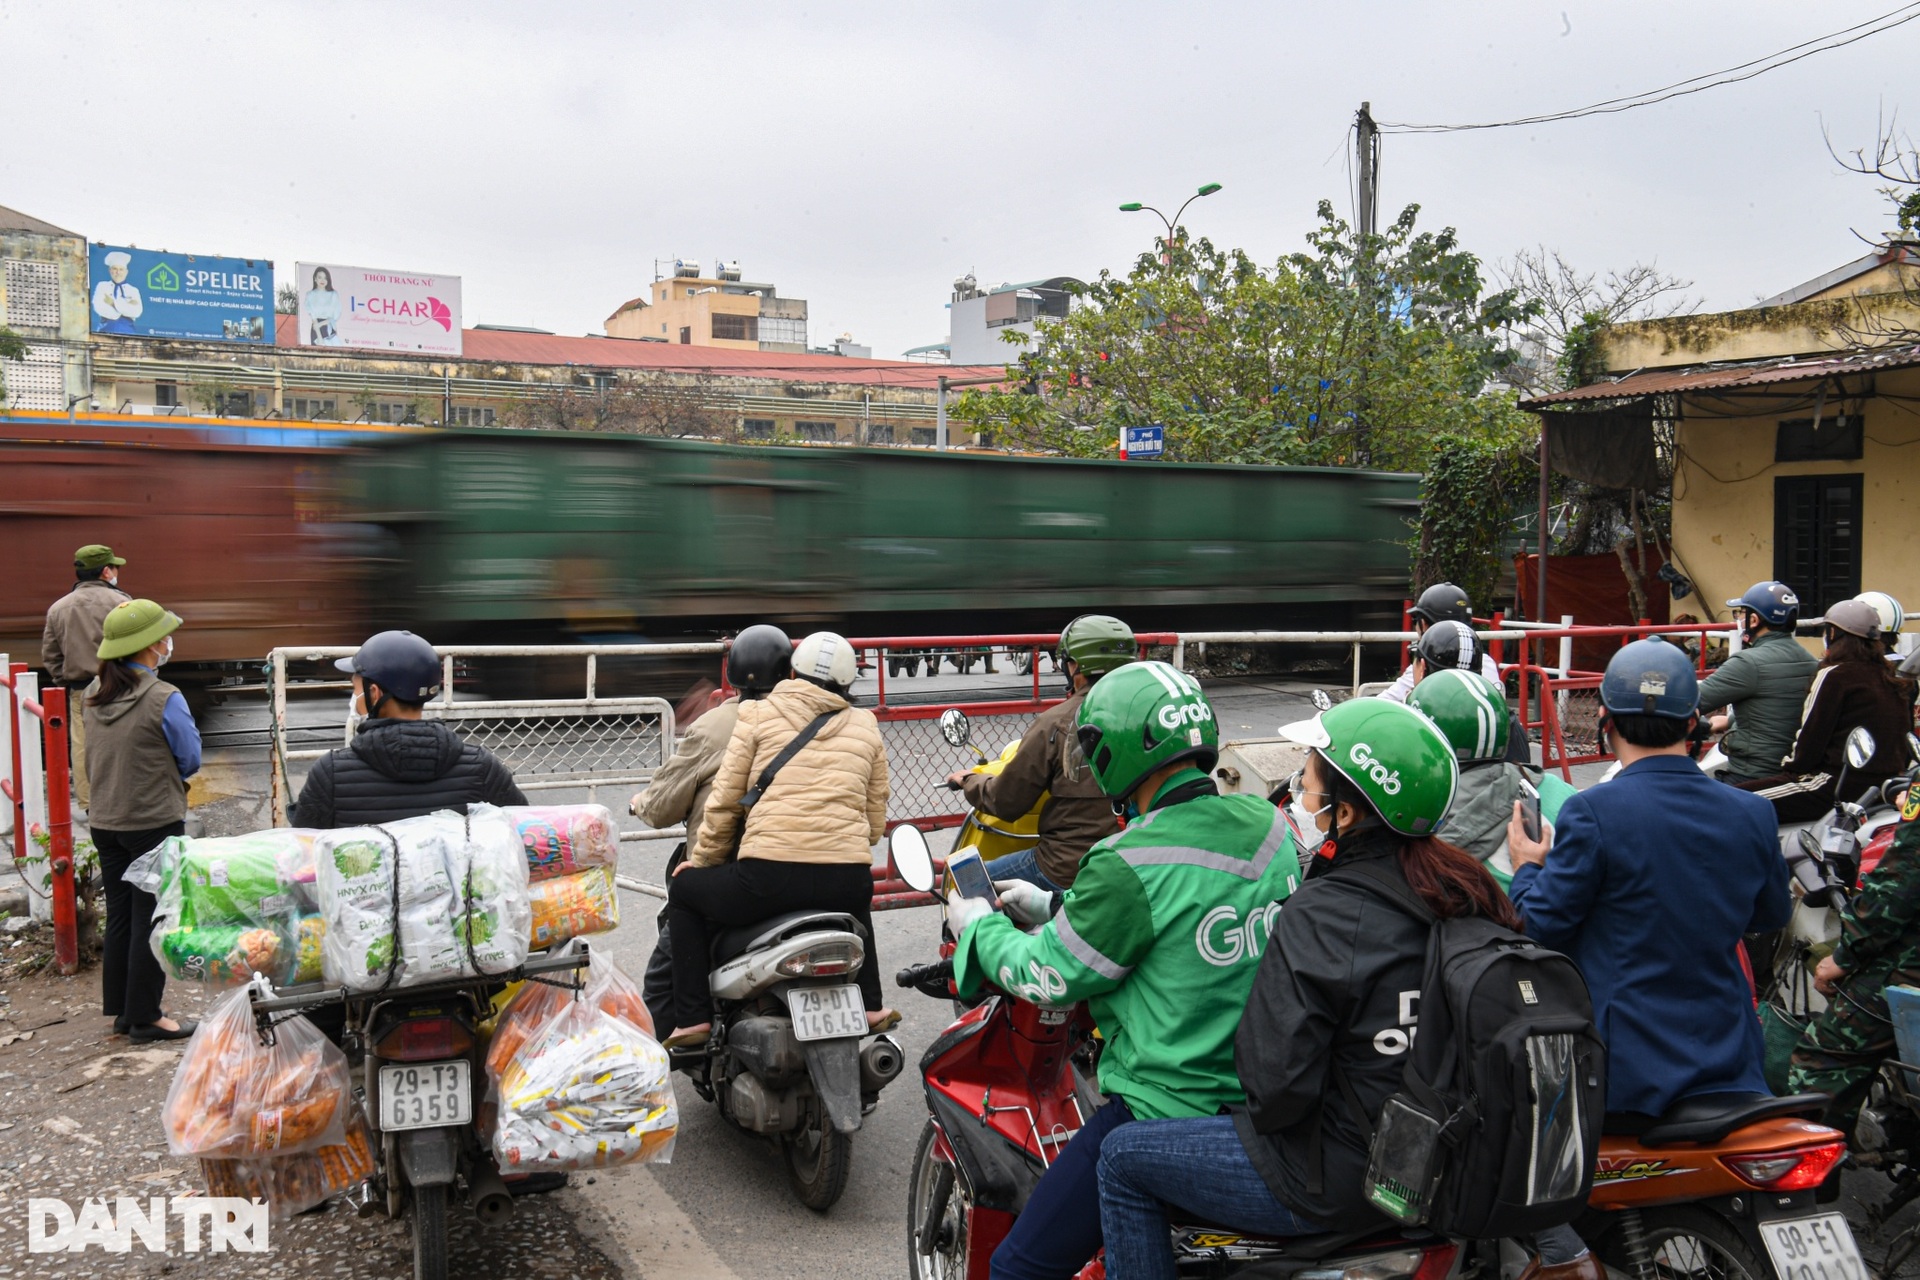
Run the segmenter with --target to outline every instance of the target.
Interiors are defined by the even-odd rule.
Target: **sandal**
[[[878,1020],[869,1022],[867,1034],[871,1035],[887,1032],[899,1026],[902,1020],[902,1014],[896,1010],[888,1009],[881,1011],[882,1015]]]
[[[668,1049],[691,1048],[704,1044],[712,1035],[712,1025],[702,1028],[677,1031],[662,1041],[663,1047]]]

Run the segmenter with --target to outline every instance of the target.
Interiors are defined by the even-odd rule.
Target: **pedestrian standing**
[[[117,587],[119,569],[127,563],[104,544],[88,544],[74,552],[76,584],[48,609],[43,633],[42,663],[52,679],[68,689],[70,709],[79,701],[77,695],[95,680],[100,665],[96,655],[102,638],[102,624],[109,610],[132,599]],[[85,765],[85,716],[70,713],[70,758],[73,782],[71,794],[83,820],[90,805],[90,790]]]
[[[137,599],[116,606],[103,621],[99,675],[87,691],[85,714],[89,724],[87,767],[95,787],[91,831],[98,852],[107,910],[102,979],[103,1014],[114,1017],[114,1034],[127,1034],[134,1043],[188,1038],[195,1023],[166,1016],[160,1006],[166,978],[149,945],[156,899],[122,879],[130,863],[169,837],[183,835],[188,779],[199,770],[202,755],[199,734],[180,691],[155,674],[173,655],[173,635],[183,620],[151,600]]]

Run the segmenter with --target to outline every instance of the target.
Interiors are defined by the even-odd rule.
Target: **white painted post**
[[[41,721],[24,708],[25,701],[39,701],[38,675],[30,671],[20,675],[16,691],[15,714],[21,749],[21,769],[27,831],[16,834],[16,849],[22,857],[33,857],[41,853],[29,835],[36,826],[44,830],[48,814]],[[43,922],[51,919],[51,896],[36,882],[27,893],[32,918]],[[30,863],[24,874],[37,877],[39,869]]]
[[[1563,678],[1572,668],[1573,654],[1573,643],[1571,637],[1563,637],[1560,642],[1559,659],[1560,674]],[[1564,628],[1571,628],[1574,620],[1572,615],[1561,615],[1560,624]]]
[[[12,782],[11,737],[0,736],[0,779]],[[13,826],[13,804],[0,795],[0,835],[11,838]],[[9,669],[10,655],[0,651],[0,673],[5,673]]]

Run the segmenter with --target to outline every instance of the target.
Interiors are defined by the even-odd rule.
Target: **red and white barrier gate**
[[[26,663],[10,663],[0,654],[0,684],[6,691],[5,711],[8,728],[10,769],[0,786],[12,810],[12,856],[29,893],[50,897],[56,968],[62,975],[72,975],[78,968],[77,913],[71,809],[71,777],[68,761],[68,690],[57,686],[40,693]],[[34,884],[29,858],[33,827],[28,800],[44,788],[49,884],[44,891]]]

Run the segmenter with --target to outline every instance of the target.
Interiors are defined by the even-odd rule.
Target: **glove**
[[[1052,918],[1054,907],[1054,894],[1026,880],[995,881],[995,886],[1007,914],[1017,923],[1024,926],[1041,926]]]
[[[962,938],[968,925],[992,913],[994,908],[984,899],[966,897],[954,892],[948,897],[945,907],[946,919],[950,930],[956,941]]]

